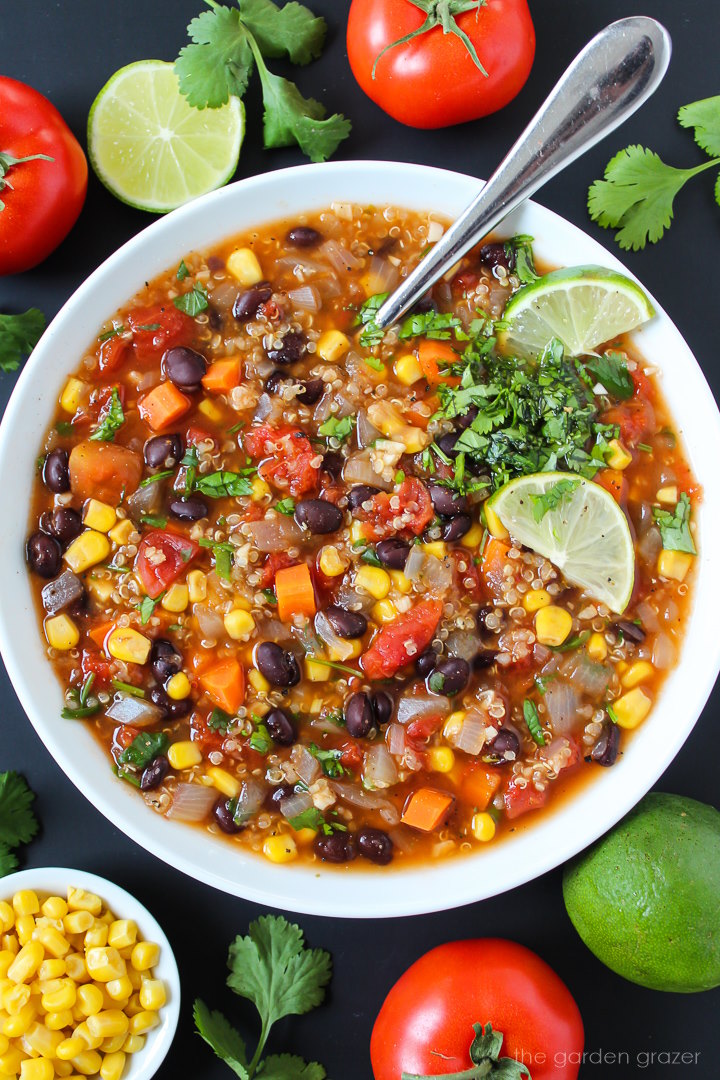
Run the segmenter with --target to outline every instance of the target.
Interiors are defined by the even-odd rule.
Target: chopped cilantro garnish
[[[611,396],[621,400],[625,400],[633,396],[634,390],[634,383],[628,370],[625,355],[614,351],[609,351],[605,354],[587,360],[584,364],[586,368]]]
[[[275,592],[272,588],[266,588],[261,590],[263,596],[266,598],[267,602],[273,605],[277,605],[277,600]]]
[[[173,475],[173,469],[166,469],[144,478],[138,486],[142,488],[153,484]]]
[[[364,358],[364,362],[371,368],[380,374],[384,370],[385,366],[382,361],[377,358],[373,356],[369,356]]]
[[[206,289],[200,282],[196,282],[190,291],[174,298],[173,302],[175,307],[189,316],[193,317],[206,310],[209,305],[208,294]]]
[[[12,849],[30,842],[38,832],[38,824],[32,809],[34,794],[20,775],[13,771],[0,772],[0,878],[17,868],[18,862]]]
[[[142,523],[149,525],[152,527],[164,529],[166,526],[168,520],[166,516],[160,515],[142,515],[140,519]]]
[[[653,448],[649,444],[641,443],[637,443],[635,448],[643,452],[649,453],[653,453]]]
[[[350,435],[354,428],[354,418],[349,416],[339,419],[333,416],[318,427],[318,434],[330,438],[334,438],[341,442]]]
[[[166,592],[162,592],[158,597],[154,599],[146,595],[136,606],[140,613],[142,625],[146,625],[153,614],[156,606],[160,603]]]
[[[235,434],[242,429],[245,425],[245,421],[240,421],[228,428],[228,434]]]
[[[58,434],[63,437],[68,437],[72,435],[74,431],[74,428],[71,422],[67,421],[58,421],[55,425],[55,429]]]
[[[337,778],[345,775],[345,770],[341,763],[342,751],[337,749],[329,750],[323,750],[314,743],[311,743],[308,748],[313,757],[319,762],[324,773],[331,778]]]
[[[220,708],[214,708],[207,721],[208,727],[212,730],[226,735],[236,718]]]
[[[274,509],[279,512],[287,516],[293,516],[295,511],[295,502],[293,498],[287,496],[287,498],[280,500],[275,504]]]
[[[514,272],[522,284],[530,284],[540,278],[535,269],[532,247],[533,237],[523,234],[519,234],[512,237],[505,245],[506,249],[514,254],[515,262]]]
[[[383,565],[373,548],[367,546],[361,555],[361,561],[373,566],[382,567]]]
[[[586,642],[591,635],[591,630],[585,630],[567,640],[563,644],[556,646],[549,646],[554,652],[567,652],[578,648]]]
[[[215,560],[215,568],[218,576],[227,581],[231,581],[231,574],[235,549],[232,544],[225,542],[215,542],[206,538],[200,538],[198,542],[200,546],[207,548],[211,550]]]
[[[248,496],[252,494],[252,485],[247,475],[236,472],[224,470],[196,477],[193,489],[211,498],[234,497]],[[246,471],[254,474],[254,469]]]
[[[543,733],[537,708],[534,702],[526,698],[523,703],[523,715],[530,734],[538,746],[545,746],[545,738]]]
[[[431,310],[412,314],[405,318],[400,327],[398,337],[403,340],[421,336],[431,339],[440,340],[450,339],[452,331],[456,331],[456,337],[466,340],[467,336],[462,329],[462,324],[459,318],[451,313],[444,313]]]
[[[154,733],[148,732],[140,732],[122,753],[119,758],[120,764],[131,766],[138,770],[146,768],[155,758],[165,752],[169,744],[168,736],[163,732]]]
[[[385,292],[370,296],[361,306],[356,317],[354,326],[364,326],[359,338],[360,344],[367,348],[372,348],[380,344],[385,334],[385,330],[377,326],[375,319],[377,312],[388,297],[389,293]]]
[[[183,258],[180,263],[177,270],[176,275],[177,280],[182,281],[188,276],[190,272],[187,267]]]
[[[398,470],[394,477],[394,483],[397,485],[401,484],[405,479],[407,474],[402,470]]]
[[[695,555],[697,552],[689,526],[691,515],[691,507],[688,493],[682,492],[679,497],[675,510],[672,512],[653,506],[653,517],[660,530],[664,550],[685,552]]]
[[[89,438],[90,440],[103,441],[112,441],[116,433],[123,424],[125,420],[124,412],[117,387],[112,387],[111,396],[104,412],[104,416]]]
[[[607,713],[609,718],[613,724],[617,724],[619,722],[617,714],[615,710],[611,704],[607,703],[605,707]]]
[[[300,831],[307,828],[320,831],[326,823],[323,815],[321,811],[315,807],[311,807],[293,818],[288,819],[290,825],[296,831]]]
[[[146,692],[141,688],[118,679],[113,679],[112,684],[114,688],[135,697],[144,699],[146,696]],[[81,704],[83,703],[81,693]]]
[[[252,749],[264,756],[268,754],[273,745],[273,741],[265,724],[259,721],[250,737],[249,744]]]
[[[124,332],[125,328],[122,324],[121,326],[114,327],[107,331],[99,335],[99,341],[102,343],[115,337],[120,335]]]
[[[547,513],[558,508],[562,501],[579,487],[580,480],[561,480],[554,484],[542,495],[530,494],[534,520],[539,523]]]

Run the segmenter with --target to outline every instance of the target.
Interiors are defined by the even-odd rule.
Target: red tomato
[[[360,770],[362,765],[364,756],[362,748],[356,743],[348,741],[341,746],[341,763],[346,769],[355,770]]]
[[[117,370],[123,363],[130,347],[130,343],[121,337],[117,336],[108,339],[101,344],[99,352],[99,367],[102,372],[108,374]]]
[[[320,470],[313,462],[317,455],[306,434],[297,428],[286,426],[275,428],[266,423],[248,431],[244,438],[244,446],[249,455],[256,459],[266,458],[258,470],[262,477],[282,490],[288,490],[292,496],[298,497],[316,490],[319,484]]]
[[[170,303],[145,308],[136,309],[128,317],[128,323],[133,332],[133,343],[137,357],[141,360],[154,360],[167,349],[187,344],[193,339],[195,332],[194,320]]]
[[[189,563],[199,551],[199,545],[186,536],[165,530],[155,529],[145,534],[140,542],[136,559],[136,567],[148,595],[154,600],[163,592],[186,570]]]
[[[192,741],[199,743],[204,753],[208,754],[212,752],[221,750],[226,737],[222,732],[209,728],[209,716],[203,716],[198,713],[193,713],[191,720],[191,735]]]
[[[84,678],[92,673],[99,682],[108,683],[111,677],[111,663],[100,651],[84,649],[82,655],[81,664],[81,668]]]
[[[454,33],[444,33],[437,14],[433,27],[405,42],[399,40],[420,30],[428,14],[411,0],[352,0],[347,29],[348,58],[355,78],[367,95],[396,120],[417,128],[438,128],[482,117],[502,108],[517,95],[529,75],[535,52],[535,32],[526,0],[495,0],[456,16],[456,25],[471,41],[484,72],[480,70],[463,41]]]
[[[443,606],[441,600],[426,600],[419,603],[408,611],[399,615],[391,622],[383,626],[373,640],[370,647],[361,657],[361,666],[370,680],[390,677],[420,654],[431,642],[442,613]]]
[[[375,1080],[399,1080],[402,1073],[424,1076],[452,1075],[473,1066],[468,1052],[474,1037],[473,1024],[489,1024],[504,1037],[500,1055],[524,1063],[535,1080],[576,1080],[584,1044],[583,1022],[577,1006],[566,985],[540,957],[523,946],[506,940],[488,938],[450,943],[431,950],[412,965],[391,989],[374,1024],[371,1041],[371,1058]]]
[[[530,784],[523,788],[516,786],[512,780],[503,793],[503,797],[507,818],[511,820],[531,811],[544,807],[547,801],[548,788],[541,792],[536,790],[534,786]]]
[[[431,498],[425,485],[415,477],[404,479],[397,493],[382,492],[372,497],[372,508],[368,511],[359,510],[357,516],[366,522],[363,531],[368,540],[378,541],[389,536],[394,536],[400,531],[407,531],[415,535],[420,535],[432,519],[434,514]],[[396,518],[402,518],[400,529],[395,525]],[[394,502],[399,498],[399,504]]]
[[[0,76],[0,275],[20,273],[41,263],[63,240],[77,220],[85,200],[88,172],[86,158],[80,145],[55,107],[37,91],[15,80]],[[44,155],[52,160],[36,156]]]

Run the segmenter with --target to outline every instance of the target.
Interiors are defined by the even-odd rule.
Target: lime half
[[[633,281],[621,274],[598,266],[581,266],[557,270],[520,289],[507,304],[503,317],[508,327],[501,336],[501,345],[506,352],[524,356],[537,356],[552,338],[560,339],[569,355],[577,356],[593,352],[600,345],[636,328],[652,318],[655,312],[643,290]]]
[[[573,473],[549,472],[520,477],[503,486],[490,500],[491,506],[513,539],[548,559],[562,572],[567,581],[580,587],[619,615],[627,607],[633,589],[635,560],[633,544],[626,517],[611,495],[600,486]]]
[[[227,183],[236,170],[245,129],[244,107],[239,99],[233,97],[221,108],[200,110],[189,106],[180,92],[172,63],[148,60],[131,64],[118,70],[100,91],[91,108],[88,121],[88,146],[91,163],[99,179],[115,196],[134,207],[152,212],[166,212]]]

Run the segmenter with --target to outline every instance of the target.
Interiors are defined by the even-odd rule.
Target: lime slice
[[[180,92],[172,63],[154,60],[133,63],[118,70],[100,91],[91,108],[88,121],[88,146],[91,163],[99,179],[115,196],[134,207],[152,212],[166,212],[227,183],[236,170],[245,129],[244,107],[239,99],[233,97],[221,108],[200,110],[189,106]]]
[[[523,476],[504,485],[490,500],[491,506],[513,539],[548,559],[561,571],[567,581],[580,587],[619,615],[627,607],[633,589],[635,560],[633,544],[626,517],[611,495],[600,486],[573,473],[549,472]]]
[[[655,312],[643,290],[633,281],[621,274],[598,266],[580,266],[557,270],[520,289],[508,303],[502,319],[508,324],[501,337],[501,345],[506,352],[522,356],[537,356],[552,338],[560,339],[569,355],[577,356],[593,352],[600,345],[636,328],[654,316]]]

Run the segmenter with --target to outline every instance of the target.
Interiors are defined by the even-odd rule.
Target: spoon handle
[[[658,87],[668,67],[671,53],[671,38],[663,26],[652,18],[637,16],[615,21],[595,36],[575,58],[541,107],[474,200],[426,256],[381,306],[375,318],[380,327],[386,327],[397,321],[460,258],[536,190],[631,116]]]

